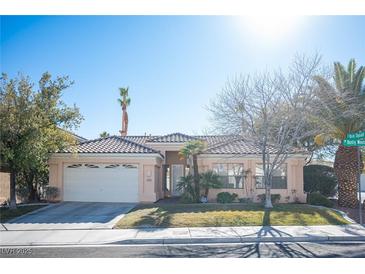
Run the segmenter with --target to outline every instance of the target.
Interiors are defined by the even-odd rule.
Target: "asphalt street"
[[[360,258],[365,258],[365,242],[329,242],[315,243],[304,242],[300,243],[258,243],[236,244],[218,244],[196,245],[131,245],[75,246],[43,247],[26,246],[28,247],[0,247],[0,257],[18,257],[49,258],[53,257],[64,258],[107,258],[111,257],[124,258],[162,258],[175,257],[212,258],[221,258],[225,257],[244,258],[326,258],[342,257],[347,258],[351,257]]]

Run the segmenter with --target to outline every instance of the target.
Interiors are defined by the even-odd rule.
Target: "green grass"
[[[15,209],[12,210],[8,208],[0,208],[0,223],[4,223],[16,217],[23,215],[27,213],[35,210],[45,206],[45,205],[29,205],[25,206],[19,206]]]
[[[340,214],[328,208],[323,209],[301,204],[279,204],[274,206],[274,209],[267,211],[259,204],[246,205],[242,204],[178,204],[159,205],[153,204],[151,205],[140,205],[135,208],[124,217],[116,224],[115,228],[130,228],[153,227],[190,227],[223,226],[242,226],[265,225],[337,225],[350,224]]]

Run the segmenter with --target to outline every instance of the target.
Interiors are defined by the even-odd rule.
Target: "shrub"
[[[242,203],[247,204],[252,202],[252,199],[250,198],[240,198],[238,199],[239,203]]]
[[[304,167],[304,190],[309,193],[318,192],[327,197],[333,196],[336,192],[337,188],[337,179],[334,173],[334,168],[322,165],[310,165]]]
[[[271,194],[271,200],[273,204],[279,202],[281,197],[281,195],[279,194]],[[262,203],[264,203],[266,198],[266,195],[265,194],[261,194],[257,196],[258,198],[261,202]]]
[[[177,190],[182,192],[183,193],[180,200],[182,202],[188,203],[192,203],[197,201],[197,197],[199,197],[195,191],[194,183],[194,179],[192,175],[189,175],[185,176],[181,176],[177,184]]]
[[[228,192],[221,192],[217,194],[217,202],[220,203],[231,203],[235,201],[235,199],[239,196],[235,193],[232,193],[232,194]]]
[[[307,202],[312,205],[315,205],[329,207],[333,207],[334,205],[334,203],[326,197],[320,193],[318,192],[312,192],[314,193],[309,193],[307,196]]]
[[[207,198],[209,191],[209,189],[212,188],[221,188],[223,185],[223,183],[220,176],[212,171],[207,171],[205,172],[200,174],[200,188],[201,186],[204,190],[204,194]]]
[[[24,184],[17,184],[16,187],[16,193],[17,197],[19,197],[22,202],[24,202],[28,200],[29,195],[29,191],[26,185]]]
[[[45,196],[47,200],[54,200],[59,194],[59,189],[57,187],[47,186],[45,189]]]
[[[185,192],[181,195],[179,202],[180,201],[182,203],[191,204],[189,203],[193,203],[197,202],[195,200],[189,193]]]

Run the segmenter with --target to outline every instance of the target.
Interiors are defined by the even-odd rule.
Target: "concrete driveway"
[[[112,203],[90,202],[61,202],[63,203],[53,204],[31,213],[14,219],[8,222],[3,224],[3,229],[15,231],[16,230],[20,231],[31,230],[39,230],[88,229],[103,229],[112,228],[118,220],[133,208],[137,204],[127,203]]]

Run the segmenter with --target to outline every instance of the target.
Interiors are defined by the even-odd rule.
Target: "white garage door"
[[[137,165],[127,164],[87,164],[82,163],[78,164],[69,164],[64,166],[64,201],[105,202],[138,202],[138,169]]]

